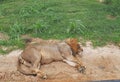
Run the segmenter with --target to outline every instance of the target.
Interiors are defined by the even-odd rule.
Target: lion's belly
[[[63,59],[60,52],[59,51],[57,47],[52,48],[54,47],[50,48],[49,47],[47,48],[46,48],[42,50],[41,49],[42,60],[41,58],[41,63],[44,64],[50,63],[54,61],[59,61]]]

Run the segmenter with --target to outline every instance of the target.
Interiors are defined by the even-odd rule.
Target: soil
[[[5,40],[9,39],[9,36],[5,34],[0,32],[0,40]]]
[[[0,82],[77,82],[84,81],[107,80],[113,80],[120,79],[120,48],[116,46],[112,45],[108,45],[104,47],[98,47],[94,49],[91,45],[91,44],[89,41],[86,46],[83,46],[83,55],[81,59],[86,67],[86,73],[84,74],[79,73],[75,68],[70,66],[65,63],[61,62],[54,62],[50,64],[41,66],[41,70],[42,70],[47,73],[48,77],[49,78],[45,80],[40,78],[36,76],[28,76],[24,75],[17,71],[16,66],[17,62],[17,58],[20,54],[23,51],[21,50],[17,50],[13,51],[10,53],[6,55],[0,55]]]

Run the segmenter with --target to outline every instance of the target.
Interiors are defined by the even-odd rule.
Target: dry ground
[[[120,79],[120,48],[116,46],[112,45],[108,45],[104,47],[99,47],[94,49],[91,45],[91,44],[89,41],[86,46],[82,48],[84,49],[82,60],[83,62],[86,66],[86,74],[83,74],[79,73],[76,69],[70,66],[65,63],[61,62],[54,62],[48,65],[43,65],[41,68],[41,70],[45,71],[48,75],[48,79],[47,80],[43,80],[37,77],[33,76],[27,76],[20,73],[16,70],[16,63],[18,55],[23,51],[21,50],[17,50],[13,51],[7,55],[3,56],[1,54],[0,59],[0,82],[75,82],[95,80],[103,80]]]

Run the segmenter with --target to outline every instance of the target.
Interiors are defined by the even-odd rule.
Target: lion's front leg
[[[65,62],[70,65],[76,67],[74,68],[78,68],[76,69],[81,73],[85,73],[85,70],[86,68],[83,64],[78,57],[73,57],[75,56],[71,57],[68,59],[62,60]]]
[[[77,54],[74,58],[74,60],[75,60],[77,64],[76,67],[80,73],[85,73],[85,71],[86,67],[84,66],[82,62],[78,56]]]
[[[84,74],[86,69],[87,68],[83,65],[78,64],[75,66],[79,72]]]
[[[85,73],[85,70],[86,68],[83,64],[79,57],[76,55],[77,56],[73,57],[73,60],[78,64],[76,66],[77,70],[81,73]]]

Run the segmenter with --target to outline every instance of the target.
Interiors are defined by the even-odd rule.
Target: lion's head
[[[75,38],[68,38],[70,39],[66,39],[65,42],[71,47],[74,57],[77,53],[78,54],[83,51],[83,50],[78,42],[79,41]]]

